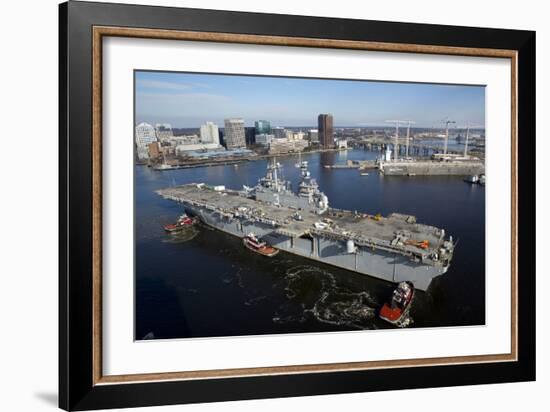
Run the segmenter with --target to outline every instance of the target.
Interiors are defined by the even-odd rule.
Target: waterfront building
[[[147,161],[149,158],[149,153],[148,146],[137,146],[136,149],[136,155],[139,161]]]
[[[153,142],[148,145],[148,155],[150,159],[156,159],[160,157],[162,152],[161,153],[160,143],[158,142]]]
[[[151,125],[144,122],[137,125],[135,129],[135,140],[137,148],[147,148],[149,144],[157,140],[156,136],[156,132],[155,128]]]
[[[286,132],[284,128],[282,127],[275,127],[272,129],[272,133],[275,137],[276,138],[285,138],[286,136]]]
[[[257,120],[259,121],[255,121],[255,133],[256,135],[263,134],[270,134],[271,132],[271,126],[269,121],[265,120]]]
[[[180,145],[193,144],[199,144],[201,143],[200,138],[198,135],[183,135],[181,136],[174,136],[168,140],[163,141],[162,143],[164,144],[168,144],[175,147],[176,146]]]
[[[216,143],[190,143],[186,144],[181,144],[176,146],[175,150],[176,156],[185,156],[191,152],[196,152],[200,151],[204,152],[209,151],[220,151],[222,148]]]
[[[245,147],[246,145],[244,125],[244,119],[239,119],[234,118],[232,119],[225,119],[224,138],[227,149]]]
[[[293,134],[293,139],[296,140],[303,140],[305,135],[302,131],[300,131],[298,132]]]
[[[212,122],[207,122],[200,127],[200,141],[203,143],[213,143],[220,144],[219,135],[219,130],[217,125]]]
[[[173,137],[173,133],[171,125],[166,123],[164,124],[156,124],[155,127],[156,136],[159,141],[163,141],[172,137]]]
[[[265,146],[269,145],[274,138],[275,138],[273,134],[268,134],[262,133],[264,134],[258,134],[255,136],[255,140],[256,144],[260,144]]]
[[[249,158],[257,156],[254,152],[248,149],[239,148],[237,149],[224,150],[200,151],[191,151],[186,153],[186,156],[194,160],[209,160],[237,158]]]
[[[308,131],[308,136],[311,143],[318,143],[319,141],[319,136],[318,129],[312,129]]]
[[[308,146],[308,142],[305,140],[297,140],[284,138],[278,139],[280,138],[274,138],[269,145],[269,154],[278,154],[294,152],[300,152],[304,150]]]
[[[334,148],[334,143],[333,120],[333,116],[330,114],[319,114],[318,119],[318,130],[319,138],[320,142],[324,148]]]
[[[338,139],[336,143],[338,149],[347,149],[348,145],[347,144],[347,140],[343,139]]]

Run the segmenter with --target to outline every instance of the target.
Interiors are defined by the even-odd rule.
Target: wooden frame
[[[370,22],[351,20],[323,19],[293,16],[277,16],[214,11],[71,2],[60,6],[60,88],[64,97],[60,101],[60,406],[66,409],[84,409],[298,395],[526,380],[534,380],[534,277],[518,276],[518,272],[534,274],[534,213],[529,213],[534,195],[534,140],[526,141],[534,132],[534,33],[513,31],[418,25],[411,32],[409,24]],[[273,45],[493,57],[510,59],[512,63],[512,177],[512,289],[512,330],[510,354],[312,365],[110,376],[102,376],[101,291],[101,221],[102,174],[101,169],[101,74],[102,40],[104,36],[131,37]],[[286,33],[272,22],[300,22],[302,33]],[[78,210],[75,202],[91,206],[88,210]],[[319,35],[337,28],[339,32],[326,36]],[[283,378],[293,382],[280,386]],[[89,183],[76,185],[75,179]],[[393,374],[399,379],[387,379]]]

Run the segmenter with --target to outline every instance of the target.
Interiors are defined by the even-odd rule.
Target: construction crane
[[[447,119],[445,122],[446,126],[445,140],[444,145],[444,154],[447,154],[448,143],[449,129],[449,124],[456,124],[456,121],[452,121]]]

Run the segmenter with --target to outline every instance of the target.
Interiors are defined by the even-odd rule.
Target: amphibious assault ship
[[[321,192],[315,179],[311,177],[306,160],[300,163],[301,179],[297,193],[292,190],[290,182],[278,177],[281,165],[274,160],[268,164],[267,175],[259,180],[255,187],[243,186],[242,190],[234,190],[221,186],[212,186],[202,183],[196,183],[162,189],[157,191],[160,196],[183,204],[186,212],[199,218],[204,224],[241,238],[252,234],[278,249],[324,263],[395,283],[411,281],[416,289],[427,290],[433,278],[446,272],[452,259],[455,245],[451,236],[447,239],[444,229],[417,223],[415,216],[393,213],[385,217],[352,211],[330,208],[327,195]]]

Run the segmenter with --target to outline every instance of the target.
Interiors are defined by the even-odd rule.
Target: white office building
[[[224,136],[226,147],[229,149],[246,147],[244,123],[244,119],[225,119],[224,124],[225,125]]]
[[[341,139],[343,140],[338,140],[336,141],[336,145],[338,149],[348,149],[347,140]]]
[[[207,144],[211,143],[220,144],[219,135],[219,130],[217,125],[212,122],[206,122],[206,124],[200,126],[200,137],[201,143]]]
[[[269,153],[272,154],[285,153],[296,152],[300,152],[304,150],[309,144],[307,140],[299,139],[298,140],[292,139],[290,140],[286,138],[273,138],[269,145]]]
[[[197,152],[220,151],[220,145],[216,143],[199,143],[195,144],[181,144],[176,146],[175,150],[176,156],[183,156],[187,155],[191,153]]]
[[[149,144],[157,141],[155,128],[151,125],[147,123],[141,123],[136,126],[135,133],[135,139],[137,147],[148,147]]]
[[[147,160],[149,157],[149,149],[148,151],[149,144],[153,143],[157,141],[155,128],[151,125],[147,123],[141,123],[136,126],[135,131],[136,154],[139,160]]]

